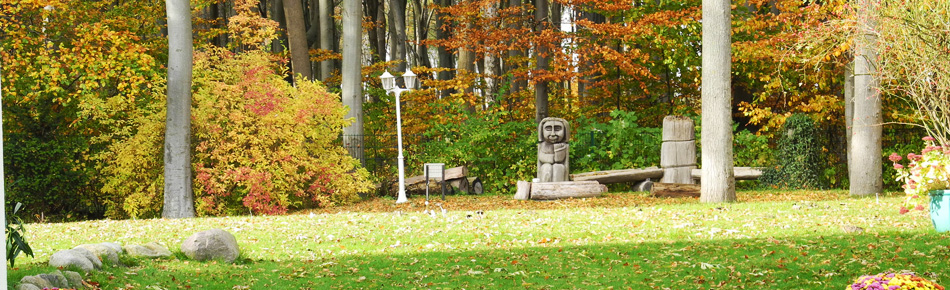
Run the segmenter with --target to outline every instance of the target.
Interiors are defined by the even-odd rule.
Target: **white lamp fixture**
[[[405,191],[404,156],[403,157],[401,119],[401,108],[400,95],[404,92],[416,88],[415,83],[417,76],[408,67],[403,76],[406,87],[405,89],[397,87],[395,83],[395,77],[386,70],[380,77],[383,88],[389,93],[394,93],[396,105],[397,137],[398,157],[397,155],[398,171],[398,177],[399,189],[396,203],[404,203],[408,201]]]

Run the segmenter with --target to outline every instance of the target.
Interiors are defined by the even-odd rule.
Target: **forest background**
[[[197,215],[271,214],[356,201],[358,193],[390,194],[395,175],[395,99],[382,90],[378,77],[386,69],[398,75],[408,67],[420,76],[422,88],[401,95],[408,174],[419,173],[423,162],[444,162],[451,166],[465,165],[485,182],[487,192],[509,193],[517,180],[529,180],[535,171],[535,120],[541,115],[563,117],[572,122],[572,172],[653,166],[659,164],[659,128],[664,115],[686,115],[700,123],[701,1],[511,0],[363,0],[363,136],[342,136],[342,128],[350,124],[339,96],[341,49],[341,2],[329,0],[191,1],[195,40],[192,147]],[[165,113],[165,65],[168,55],[164,16],[164,1],[4,0],[0,9],[0,55],[2,59],[5,178],[9,203],[24,202],[29,216],[63,219],[154,217],[160,215],[162,203],[162,143]],[[825,24],[855,17],[847,1],[750,0],[732,2],[732,90],[736,166],[770,166],[786,119],[799,112],[813,122],[819,150],[820,188],[848,187],[845,95],[852,42],[816,33]],[[925,131],[910,125],[916,108],[897,95],[884,94],[884,158],[893,151],[904,155],[919,148]],[[898,190],[890,165],[884,167],[886,188]],[[293,53],[294,42],[305,44],[307,54]],[[360,139],[358,151],[348,140]]]

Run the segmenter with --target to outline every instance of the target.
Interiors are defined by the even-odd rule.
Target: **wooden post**
[[[694,184],[692,176],[692,170],[696,168],[696,148],[694,122],[687,117],[681,116],[666,116],[663,121],[663,126],[661,156],[660,164],[664,171],[660,183]]]

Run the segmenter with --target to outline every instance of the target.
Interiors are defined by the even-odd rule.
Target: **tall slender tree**
[[[548,117],[548,81],[541,78],[535,80],[535,92],[536,118],[536,123],[540,123],[542,119]],[[535,0],[535,10],[534,19],[539,33],[544,30],[551,29],[549,23],[549,5],[548,0]],[[536,73],[543,75],[548,70],[549,60],[547,44],[538,42],[535,46],[536,68]]]
[[[344,136],[347,148],[353,157],[364,163],[362,140],[363,140],[362,87],[361,63],[362,51],[362,13],[360,0],[343,0],[342,18],[343,36],[343,43],[342,81],[341,79],[343,105],[349,108],[345,118],[354,120],[352,124],[344,128]]]
[[[193,39],[190,8],[189,0],[166,0],[166,6],[169,46],[167,92],[167,108],[164,156],[164,199],[163,218],[189,218],[195,216],[194,199],[192,188],[192,174],[190,142],[191,132],[190,120],[193,52]]]
[[[702,0],[702,87],[701,91],[702,105],[701,141],[702,149],[702,157],[701,202],[731,202],[736,200],[734,175],[731,107],[731,13],[729,0]]]
[[[307,44],[306,31],[306,25],[304,21],[303,8],[300,0],[283,0],[283,4],[284,12],[287,24],[287,34],[291,56],[291,67],[295,78],[299,75],[308,80],[313,79],[311,63],[309,57],[309,48]]]
[[[328,51],[332,51],[333,32],[335,28],[332,18],[333,2],[332,0],[318,0],[319,12],[318,18],[319,22],[319,48]],[[333,69],[333,60],[325,60],[320,63],[320,74],[319,79],[322,81],[326,81],[330,76]]]
[[[853,132],[850,156],[851,161],[849,173],[851,195],[869,195],[883,192],[882,165],[882,146],[883,124],[880,91],[880,79],[875,73],[875,69],[877,37],[872,31],[876,26],[875,13],[873,6],[876,1],[866,0],[859,0],[858,5],[858,22],[860,33],[855,41],[854,60],[854,87]]]

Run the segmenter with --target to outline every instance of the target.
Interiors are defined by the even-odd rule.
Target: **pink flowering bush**
[[[899,274],[891,273],[883,273],[875,275],[866,275],[856,279],[854,283],[845,288],[848,290],[889,290],[918,289],[925,290],[929,289],[940,290],[944,290],[945,288],[935,283],[920,277],[918,277],[911,273],[903,273]]]
[[[908,163],[906,167],[899,162],[904,158],[896,153],[892,153],[889,157],[897,171],[897,181],[903,182],[902,186],[907,197],[901,209],[901,213],[905,213],[911,209],[923,210],[923,196],[927,195],[929,191],[950,189],[950,146],[936,146],[934,137],[924,137],[923,140],[927,142],[927,146],[922,150],[921,154],[909,153],[907,157]]]

